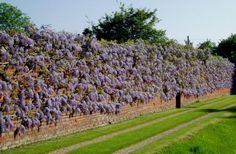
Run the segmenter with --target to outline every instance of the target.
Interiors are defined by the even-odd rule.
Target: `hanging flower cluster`
[[[27,128],[40,127],[42,122],[51,123],[56,123],[60,121],[62,114],[67,114],[70,116],[77,114],[91,114],[97,112],[110,114],[119,112],[122,106],[126,103],[131,104],[137,102],[147,102],[155,97],[159,97],[163,100],[166,101],[174,98],[178,92],[186,96],[199,96],[216,90],[220,88],[230,88],[234,69],[234,65],[225,59],[213,56],[205,51],[195,50],[187,50],[175,45],[171,47],[149,46],[142,43],[138,43],[131,45],[121,45],[110,43],[103,45],[99,44],[95,39],[91,39],[66,33],[57,33],[47,28],[43,28],[33,32],[28,36],[22,34],[18,34],[11,36],[4,32],[0,32],[0,134],[10,130],[15,129],[15,136],[19,133],[24,133]],[[13,121],[20,120],[20,125],[14,126]]]

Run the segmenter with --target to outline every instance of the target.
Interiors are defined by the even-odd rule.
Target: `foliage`
[[[207,39],[207,40],[203,42],[198,45],[198,49],[208,50],[213,51],[214,50],[216,46],[215,43],[210,40]]]
[[[98,24],[92,26],[92,29],[88,28],[84,29],[84,34],[95,35],[100,41],[100,39],[111,40],[116,40],[120,43],[125,42],[129,40],[136,40],[140,39],[153,43],[164,43],[168,40],[165,35],[165,31],[155,29],[155,24],[160,21],[156,16],[156,10],[151,11],[146,9],[138,9],[131,7],[127,7],[127,8],[123,5],[121,5],[120,10],[115,12],[114,13],[110,15],[106,14],[105,16],[100,19]]]
[[[16,34],[12,36],[4,32],[0,32],[0,106],[0,129],[2,133],[15,129],[15,134],[23,133],[28,129],[35,127],[39,127],[42,122],[49,124],[59,122],[63,113],[73,116],[79,114],[91,114],[98,112],[109,114],[117,114],[124,104],[132,104],[136,102],[148,102],[155,97],[159,97],[165,101],[175,98],[176,94],[179,92],[186,96],[199,96],[211,92],[220,88],[230,88],[233,73],[234,65],[225,59],[213,56],[208,52],[203,52],[200,50],[186,49],[173,45],[168,47],[166,46],[149,45],[142,43],[121,44],[109,43],[100,44],[94,39],[74,35],[66,32],[60,33],[56,33],[45,27],[31,32],[29,36],[22,34]],[[13,127],[12,120],[19,119],[21,124]]]
[[[236,63],[236,34],[232,34],[232,35],[228,37],[228,38],[221,41],[215,51],[215,53],[219,55],[225,57],[223,58],[227,58],[232,62]]]
[[[29,17],[25,15],[22,11],[15,7],[7,3],[3,3],[5,2],[1,3],[0,4],[0,30],[11,31],[24,31],[25,27],[30,26],[31,24]]]

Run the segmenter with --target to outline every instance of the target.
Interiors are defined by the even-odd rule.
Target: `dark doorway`
[[[176,98],[176,108],[181,108],[181,94],[179,93],[177,93]]]

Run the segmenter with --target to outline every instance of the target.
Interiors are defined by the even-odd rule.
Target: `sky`
[[[221,40],[226,38],[236,32],[236,0],[0,0],[0,2],[6,2],[15,6],[28,15],[35,24],[39,26],[44,25],[50,25],[55,31],[62,31],[62,30],[75,33],[82,33],[83,29],[89,26],[91,22],[96,24],[98,20],[107,13],[108,14],[118,10],[120,2],[125,3],[127,5],[131,5],[136,8],[158,9],[157,10],[156,16],[162,20],[156,24],[156,28],[166,30],[166,33],[169,38],[175,39],[180,43],[184,43],[184,41],[189,34],[191,40],[195,45],[208,39],[209,39],[217,43]]]

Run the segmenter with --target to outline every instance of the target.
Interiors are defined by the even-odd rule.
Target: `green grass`
[[[200,107],[204,105],[209,104],[216,102],[225,101],[224,103],[226,103],[230,101],[228,100],[233,100],[236,98],[233,96],[226,96],[215,99],[206,101],[204,101],[198,102],[188,106],[186,108],[178,109],[166,110],[168,111],[158,113],[150,114],[143,116],[127,121],[103,127],[92,129],[85,131],[69,135],[56,138],[27,145],[12,149],[7,150],[5,151],[1,151],[1,153],[6,154],[10,153],[11,154],[23,154],[27,153],[34,154],[40,154],[49,152],[60,148],[69,146],[75,144],[81,143],[81,142],[90,140],[101,136],[119,131],[139,125],[148,122],[152,121],[156,119],[181,112],[188,110],[190,109],[188,108],[195,108]]]
[[[228,95],[224,96],[217,98],[204,101],[197,101],[185,107],[188,108],[193,108],[202,107],[200,106],[205,105],[213,103],[222,101],[230,99],[236,97],[233,95]]]
[[[142,124],[156,119],[162,117],[170,115],[181,112],[187,109],[184,108],[179,110],[175,109],[170,110],[163,112],[151,114],[149,114],[145,116],[141,116],[137,118],[119,123],[103,127],[92,129],[85,131],[69,135],[56,138],[27,145],[12,149],[11,149],[4,151],[0,151],[4,154],[23,154],[27,153],[34,154],[40,154],[49,152],[60,148],[65,147],[85,141],[93,139],[97,137],[105,135],[122,130]]]
[[[145,146],[139,149],[134,152],[131,153],[134,154],[145,154],[164,153],[168,153],[169,151],[170,145],[173,145],[173,147],[171,153],[183,153],[180,150],[176,151],[173,149],[179,149],[174,147],[176,146],[172,143],[179,143],[179,140],[185,141],[186,138],[191,138],[191,137],[196,135],[200,130],[207,129],[211,126],[213,125],[220,124],[220,125],[227,119],[224,117],[228,117],[228,113],[236,110],[236,107],[233,107],[227,110],[221,110],[217,113],[216,113],[209,117],[196,122],[191,124],[187,127],[183,128],[176,132],[171,134],[166,137],[151,144]],[[185,146],[184,143],[183,146]],[[164,150],[161,149],[165,148],[164,149]]]
[[[110,139],[97,143],[82,147],[82,148],[69,152],[72,153],[87,153],[106,154],[114,152],[118,150],[139,142],[145,139],[162,132],[172,128],[183,123],[187,122],[196,118],[204,115],[212,111],[205,107],[206,110],[202,110],[205,108],[202,109],[199,109],[195,111],[182,114],[170,119],[163,121],[162,121],[157,124],[153,124],[142,128],[113,137]],[[235,98],[230,100],[222,102],[223,103],[217,104],[212,104],[209,109],[218,109],[231,104],[235,103]]]
[[[228,118],[219,124],[215,125],[211,125],[206,128],[201,130],[196,134],[193,137],[189,137],[189,139],[185,139],[180,141],[165,148],[158,153],[163,154],[180,154],[178,153],[185,154],[235,154],[236,152],[236,116],[234,113],[234,117]]]

